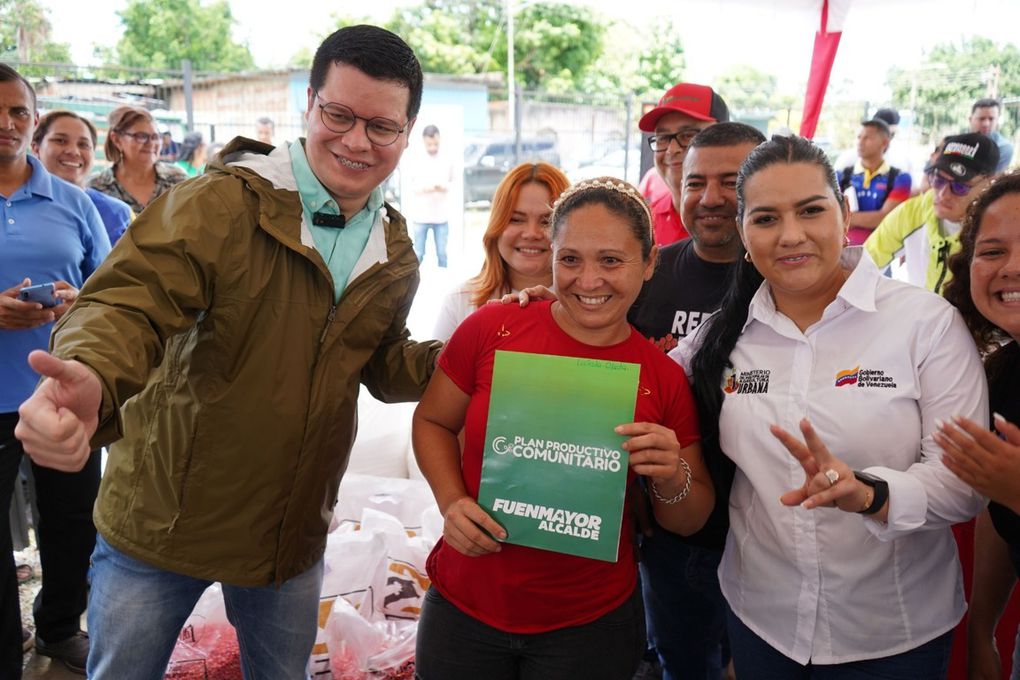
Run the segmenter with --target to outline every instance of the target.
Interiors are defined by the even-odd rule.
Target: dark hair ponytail
[[[692,360],[693,387],[699,406],[704,406],[705,413],[714,416],[714,428],[718,429],[718,417],[722,403],[722,392],[721,388],[724,371],[731,366],[729,359],[747,320],[749,304],[764,279],[752,263],[744,259],[742,250],[741,257],[730,271],[728,287],[718,311],[705,321],[706,327],[702,333],[702,340]],[[709,432],[702,431],[703,438]]]

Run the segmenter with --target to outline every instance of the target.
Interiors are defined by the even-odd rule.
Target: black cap
[[[900,115],[894,108],[880,108],[875,113],[872,118],[876,120],[881,120],[890,126],[898,125],[900,121]]]
[[[943,171],[958,180],[968,180],[979,175],[993,175],[999,162],[999,151],[995,142],[986,135],[979,133],[968,133],[946,137],[945,144],[940,154],[932,164],[932,169]]]

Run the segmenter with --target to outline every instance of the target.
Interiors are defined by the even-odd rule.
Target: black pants
[[[433,586],[426,594],[419,623],[415,659],[417,680],[602,680],[631,680],[647,645],[642,602],[639,587],[624,604],[589,623],[536,634],[513,634],[496,629],[463,612],[447,600]]]
[[[32,464],[39,516],[35,518],[43,578],[42,587],[35,600],[33,612],[38,636],[48,642],[59,642],[79,631],[79,620],[86,607],[88,590],[87,577],[90,557],[95,545],[96,530],[92,520],[92,512],[100,482],[100,452],[94,450],[84,468],[78,473],[64,473]],[[21,443],[13,436],[18,413],[0,414],[0,503],[5,517],[0,524],[0,658],[0,678],[21,678],[22,653],[21,620],[13,548],[9,527],[9,515],[14,487],[23,455]]]

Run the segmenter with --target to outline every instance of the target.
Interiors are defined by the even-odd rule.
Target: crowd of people
[[[995,130],[1000,103],[977,100],[966,132],[941,139],[920,177],[886,159],[900,116],[886,108],[860,124],[856,158],[833,164],[811,141],[734,122],[723,97],[708,86],[678,82],[639,121],[656,162],[644,191],[612,176],[571,183],[548,162],[524,163],[506,173],[492,201],[481,270],[444,300],[431,341],[412,341],[406,324],[429,231],[445,266],[445,197],[453,177],[438,160],[439,129],[430,125],[421,133],[431,158],[416,176],[416,239],[380,189],[407,148],[421,104],[423,76],[413,49],[390,31],[365,25],[339,29],[320,44],[310,69],[304,137],[274,146],[272,120],[259,120],[259,140],[237,138],[212,158],[200,134],[188,134],[169,160],[152,114],[132,106],[112,111],[104,150],[111,166],[91,175],[98,133],[90,120],[63,110],[40,116],[31,83],[0,64],[0,352],[0,506],[8,507],[26,455],[36,482],[42,586],[34,606],[36,650],[94,678],[162,678],[181,627],[206,587],[219,581],[246,678],[304,678],[317,629],[326,532],[357,428],[357,395],[362,385],[382,401],[419,401],[411,427],[416,458],[444,518],[443,535],[428,558],[429,588],[418,627],[415,676],[423,680],[550,679],[628,680],[652,660],[665,680],[946,678],[954,631],[967,607],[952,525],[978,517],[968,642],[971,679],[1002,676],[992,631],[1020,571],[1020,172],[1008,173],[1013,149]],[[495,365],[505,353],[575,358],[589,366],[634,365],[638,387],[632,417],[592,428],[626,453],[622,531],[609,561],[517,544],[480,497],[499,382]],[[20,678],[25,644],[10,535],[0,531],[0,677]],[[573,401],[599,397],[564,388]],[[42,283],[53,300],[29,296]]]

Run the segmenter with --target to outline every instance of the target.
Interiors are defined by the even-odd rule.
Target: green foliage
[[[494,61],[491,52],[494,39],[506,41],[502,29],[502,0],[427,0],[420,5],[398,9],[384,27],[403,37],[417,54],[425,72],[463,74],[505,70],[507,63]]]
[[[47,11],[35,0],[0,0],[0,59],[7,61],[52,62],[66,63],[71,61],[69,44],[54,42],[51,37],[52,27]],[[44,72],[34,73],[32,68],[22,69],[22,74],[27,76],[48,75]]]
[[[589,9],[562,4],[543,3],[529,6],[520,13],[516,23],[514,51],[517,71],[524,87],[545,89],[551,92],[579,89],[589,67],[602,54],[605,23]]]
[[[669,19],[657,19],[641,32],[625,22],[609,22],[588,8],[559,3],[539,2],[525,3],[518,1],[514,16],[515,77],[518,85],[526,89],[539,89],[552,93],[585,92],[636,93],[655,97],[681,78],[685,63],[678,27]],[[423,0],[420,4],[398,8],[384,26],[406,40],[418,56],[424,72],[450,74],[507,73],[507,26],[504,0]],[[364,22],[360,17],[333,15],[335,27]]]
[[[966,129],[971,106],[977,98],[988,96],[990,89],[996,89],[999,98],[1020,96],[1020,50],[1011,44],[1001,46],[986,38],[976,37],[959,43],[943,43],[933,48],[920,68],[914,70],[890,69],[888,80],[894,102],[904,109],[913,109],[917,125],[936,134]],[[1008,118],[1003,115],[1002,126],[1009,132]],[[998,77],[994,75],[994,68],[998,66]]]
[[[748,65],[737,65],[732,67],[717,78],[714,87],[726,101],[730,109],[736,111],[761,111],[780,107],[776,93],[777,83],[777,78]]]
[[[128,0],[127,8],[117,13],[124,27],[124,34],[117,46],[117,60],[120,65],[148,69],[156,72],[181,68],[182,59],[190,59],[195,71],[234,72],[254,68],[254,61],[246,45],[236,43],[230,36],[234,21],[227,0],[217,0],[203,6],[198,0]]]
[[[635,84],[634,91],[659,98],[663,92],[682,80],[685,67],[684,53],[679,28],[672,19],[662,18],[653,21],[643,34],[648,37],[644,40],[646,47],[637,57],[638,68],[636,76],[638,80]]]
[[[298,49],[288,60],[286,66],[294,68],[301,68],[310,69],[314,56],[314,50],[306,46]]]
[[[492,72],[505,73],[507,68],[507,30],[503,0],[426,0],[420,4],[398,9],[384,26],[405,39],[418,55],[424,71],[434,73],[465,74]],[[607,26],[599,16],[586,9],[564,4],[542,2],[531,4],[515,11],[514,22],[515,78],[522,87],[558,92],[582,90],[588,83],[587,77],[592,66],[603,53],[603,39]]]

